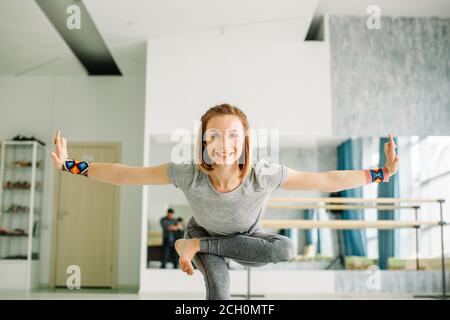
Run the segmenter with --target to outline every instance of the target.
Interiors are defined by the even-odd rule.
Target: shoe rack
[[[41,216],[43,201],[43,190],[45,147],[37,141],[24,141],[6,140],[1,143],[0,156],[0,288],[11,289],[31,289],[38,286],[39,281],[40,241]]]

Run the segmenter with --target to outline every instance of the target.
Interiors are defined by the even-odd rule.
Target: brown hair
[[[239,176],[241,179],[245,177],[251,169],[250,139],[249,130],[249,124],[246,116],[244,112],[238,108],[229,104],[225,103],[210,108],[201,118],[201,127],[199,128],[199,132],[197,144],[197,162],[199,169],[207,174],[214,170],[212,166],[204,161],[203,156],[205,148],[203,141],[203,137],[207,127],[208,122],[212,117],[217,116],[233,115],[239,118],[244,128],[244,146],[242,154],[238,160],[240,170],[240,174]],[[242,157],[244,161],[240,161]]]

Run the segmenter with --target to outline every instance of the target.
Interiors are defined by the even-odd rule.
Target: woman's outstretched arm
[[[390,134],[390,141],[384,145],[384,151],[386,155],[386,162],[384,168],[377,170],[336,170],[319,173],[309,172],[304,172],[288,168],[288,175],[281,187],[283,189],[310,190],[316,190],[326,192],[335,192],[355,188],[373,182],[377,182],[388,181],[389,177],[395,174],[398,169],[399,157],[395,151],[396,146],[392,135]]]
[[[169,184],[168,169],[168,163],[164,163],[160,165],[151,167],[134,167],[117,163],[87,162],[69,158],[67,150],[67,140],[61,136],[59,129],[55,137],[54,143],[56,147],[54,152],[50,154],[56,169],[66,171],[75,174],[80,174],[99,181],[116,185],[140,185],[163,184]]]

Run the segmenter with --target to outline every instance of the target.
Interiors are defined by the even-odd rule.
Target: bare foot
[[[200,244],[200,239],[180,239],[175,242],[175,248],[180,257],[179,260],[181,270],[185,272],[189,275],[191,275],[195,272],[191,261],[199,250]]]

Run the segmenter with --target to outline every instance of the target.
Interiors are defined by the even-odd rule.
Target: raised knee
[[[288,261],[292,259],[297,256],[296,247],[294,241],[288,238],[285,239],[283,254],[283,261]]]
[[[293,241],[289,238],[284,236],[280,236],[280,238],[277,244],[277,249],[274,253],[275,257],[274,256],[276,262],[279,261],[288,261],[294,258],[297,254],[295,245]]]

